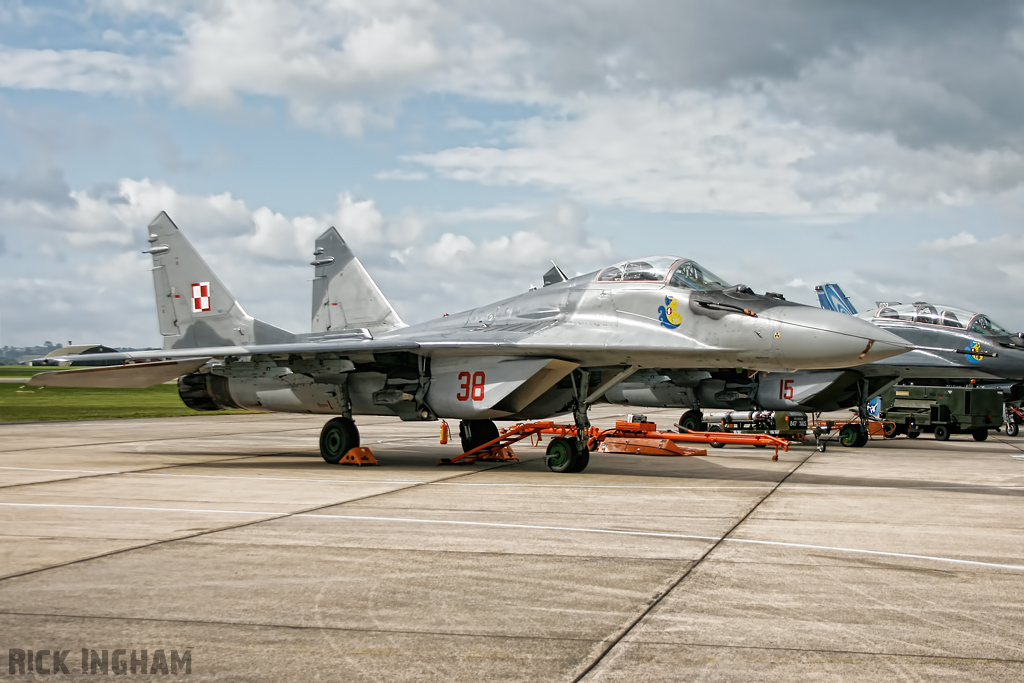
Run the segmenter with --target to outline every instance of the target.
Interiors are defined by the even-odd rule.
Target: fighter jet
[[[496,420],[530,420],[571,412],[580,436],[588,426],[587,409],[610,389],[643,368],[695,369],[742,368],[747,372],[845,368],[894,356],[911,348],[905,341],[863,320],[785,301],[774,295],[758,295],[744,285],[731,286],[692,260],[663,256],[629,260],[572,279],[552,278],[546,286],[477,308],[408,327],[333,227],[316,240],[312,333],[295,334],[250,317],[164,212],[148,226],[162,350],[94,355],[144,363],[37,375],[32,385],[145,387],[176,378],[182,401],[196,410],[235,408],[332,415],[320,434],[322,459],[334,464],[360,442],[354,415],[393,415],[405,420],[459,419],[463,446],[468,450],[497,438]],[[584,470],[590,457],[581,438],[552,439],[546,464],[556,473]]]
[[[944,382],[948,380],[1024,381],[1024,334],[1011,334],[986,316],[950,306],[937,306],[922,301],[913,304],[879,303],[872,313],[859,314],[837,284],[827,284],[816,287],[822,308],[862,319],[905,339],[916,348],[909,353],[842,370],[803,370],[795,372],[769,372],[752,376],[732,370],[716,371],[663,369],[640,371],[607,392],[605,397],[608,402],[648,407],[679,407],[687,410],[680,421],[690,428],[699,428],[701,409],[831,411],[854,407],[866,418],[868,402],[900,380],[911,379],[920,382]],[[845,445],[864,445],[867,440],[865,432],[839,441]]]

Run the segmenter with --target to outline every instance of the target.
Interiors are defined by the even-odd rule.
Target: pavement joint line
[[[88,473],[100,475],[127,475],[161,477],[204,478],[261,481],[285,481],[354,484],[420,484],[434,486],[461,486],[484,487],[535,488],[625,489],[648,490],[749,490],[772,489],[771,485],[729,486],[649,486],[582,484],[544,484],[495,482],[491,483],[455,482],[419,482],[411,480],[374,480],[220,475],[183,474],[158,472],[148,470],[128,470],[110,471],[0,466],[0,470]],[[977,489],[1024,490],[1024,486],[990,485],[983,484],[939,486],[907,486],[806,485],[790,484],[784,488],[785,493],[794,492],[829,490],[896,490],[900,491],[915,490],[973,490]],[[203,462],[161,466],[150,469],[155,470],[178,467],[202,467],[209,463],[218,463],[226,460],[213,460]],[[227,460],[251,458],[278,457],[286,453],[255,456],[247,455]],[[64,479],[45,482],[29,482],[12,486],[70,481],[75,479]],[[1022,459],[1023,455],[1010,457]]]
[[[439,635],[458,638],[508,639],[529,641],[536,640],[586,642],[604,642],[599,638],[586,638],[564,635],[554,636],[506,634],[448,631],[444,632],[420,630],[297,625],[198,619],[183,619],[113,615],[95,615],[25,612],[0,610],[0,615],[67,619],[72,620],[121,621],[178,624],[198,624],[214,626],[311,631],[329,631],[363,633],[378,633],[394,635]],[[725,643],[714,643],[644,640],[641,645],[684,647],[700,647],[720,649],[870,656],[952,660],[967,662],[993,662],[1013,664],[1022,664],[1024,660],[999,657],[967,657],[956,655],[888,652],[771,646],[734,645]]]
[[[58,618],[84,620],[106,620],[182,624],[198,624],[218,626],[317,631],[331,631],[365,633],[377,633],[397,635],[436,635],[448,637],[500,639],[522,640],[529,641],[540,640],[562,642],[603,642],[599,637],[588,638],[565,635],[553,636],[484,633],[476,632],[442,631],[350,627],[336,626],[316,626],[247,622],[238,622],[215,620],[103,615],[89,615],[23,612],[0,610],[1,615]]]
[[[19,487],[38,486],[63,482],[67,482],[129,474],[144,474],[150,470],[169,469],[192,466],[198,463],[182,463],[180,464],[163,464],[155,467],[151,467],[138,470],[112,471],[64,470],[51,470],[55,471],[78,472],[94,472],[85,476],[33,482],[24,482],[5,485],[0,485],[0,491]],[[211,460],[207,460],[199,464],[216,463],[222,463],[261,457],[272,457],[290,454],[288,452],[258,456],[248,455],[238,456],[233,456]],[[2,469],[18,469],[20,468],[4,467]],[[23,468],[27,470],[36,468]],[[41,471],[52,471],[45,469]]]
[[[698,558],[687,567],[678,579],[673,582],[669,587],[654,597],[641,612],[638,616],[625,626],[596,657],[592,662],[588,665],[573,679],[573,683],[579,683],[606,660],[619,643],[623,641],[640,623],[656,609],[661,602],[687,579],[739,526],[749,518],[758,507],[794,473],[814,455],[815,451],[808,455],[794,467],[776,484],[774,488],[757,501],[722,537],[718,539]]]
[[[412,489],[422,485],[421,482],[414,485],[358,497],[353,499],[313,506],[296,512],[280,513],[276,512],[270,513],[271,517],[201,531],[173,538],[158,540],[130,547],[119,549],[43,567],[39,567],[0,577],[0,582],[19,577],[40,573],[54,569],[79,564],[103,558],[180,541],[251,526],[267,521],[286,518],[302,514],[312,513],[316,511],[348,504]],[[481,469],[461,472],[443,479],[453,479],[478,473],[511,466],[518,463],[514,461],[506,461]],[[36,506],[48,504],[30,504],[0,503],[5,506],[24,505]],[[172,509],[168,511],[182,511]],[[113,506],[102,506],[108,508]]]
[[[970,662],[995,662],[1015,664],[1024,663],[1024,660],[999,657],[969,657],[945,654],[927,654],[848,650],[839,650],[816,648],[807,648],[772,646],[757,646],[691,642],[645,640],[635,644],[681,647],[700,647],[758,651],[762,650],[787,652],[873,656],[952,660]]]
[[[891,557],[1023,571],[1024,565],[1004,564],[917,554],[756,539],[730,538],[738,523],[722,536],[695,535],[645,531],[519,524],[492,522],[356,515],[318,514],[314,510],[343,505],[373,497],[409,490],[412,486],[371,495],[350,501],[329,504],[298,512],[260,511],[94,505],[43,503],[22,503],[0,502],[0,506],[13,507],[45,508],[93,509],[206,514],[226,514],[255,515],[268,518],[260,521],[270,521],[274,519],[301,518],[358,521],[375,521],[534,530],[633,536],[685,540],[713,541],[712,550],[723,542],[805,549]],[[184,540],[191,536],[168,540]],[[694,565],[706,557],[706,552]],[[219,530],[229,530],[233,527],[226,527]]]
[[[235,431],[225,433],[207,434],[192,436],[172,436],[157,438],[124,440],[116,441],[80,443],[42,446],[0,451],[0,455],[43,450],[51,450],[55,448],[85,448],[89,447],[119,445],[129,443],[151,443],[167,441],[172,441],[176,442],[200,439],[216,439],[226,437],[236,437],[240,434]],[[280,434],[287,432],[308,431],[314,429],[309,427],[274,430],[267,430],[255,432],[246,432],[244,436],[258,436]],[[53,424],[52,422],[31,423],[44,425]],[[27,424],[25,423],[0,423],[0,426],[7,424]],[[114,419],[125,419],[123,418],[110,418]],[[151,418],[139,418],[143,419],[153,419]]]

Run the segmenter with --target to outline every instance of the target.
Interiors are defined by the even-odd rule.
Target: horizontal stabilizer
[[[206,363],[208,358],[193,358],[184,360],[151,362],[126,365],[86,368],[37,374],[28,381],[26,385],[33,386],[85,387],[98,388],[144,388],[168,382],[198,369]]]

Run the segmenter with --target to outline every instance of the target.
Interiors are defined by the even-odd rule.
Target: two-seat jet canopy
[[[611,266],[600,272],[597,278],[598,282],[667,282],[670,286],[701,291],[724,289],[732,286],[724,280],[694,261],[671,256],[652,256],[641,259],[624,261]]]
[[[875,310],[874,317],[897,320],[914,323],[936,325],[967,330],[972,333],[990,337],[1010,336],[1010,333],[985,315],[970,312],[956,307],[944,306],[939,307],[925,302],[917,302],[912,304],[900,304],[884,305]]]

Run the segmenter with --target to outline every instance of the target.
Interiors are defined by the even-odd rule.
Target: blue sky
[[[624,257],[670,252],[697,259],[725,278],[810,303],[817,281],[839,281],[862,309],[876,300],[931,300],[987,312],[1008,328],[1024,329],[1020,292],[1024,291],[1024,129],[1024,7],[1013,1],[966,7],[956,3],[669,2],[599,3],[503,1],[355,0],[177,2],[117,0],[50,3],[0,2],[0,346],[89,340],[119,346],[160,345],[144,248],[145,224],[166,209],[252,314],[296,331],[308,330],[309,257],[316,234],[336,224],[408,323],[514,294],[539,281],[552,258],[568,272],[584,272]]]

